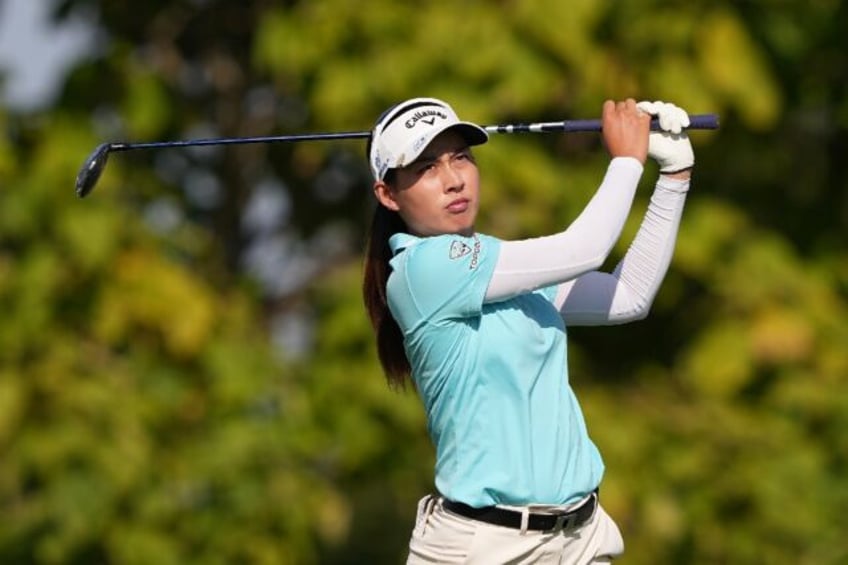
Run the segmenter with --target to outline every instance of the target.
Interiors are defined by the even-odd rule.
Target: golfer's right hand
[[[616,102],[608,99],[604,104],[602,111],[602,132],[604,143],[611,157],[634,157],[644,164],[646,160],[648,151],[648,139],[650,128],[651,115],[638,108],[634,99],[628,98],[627,100]]]

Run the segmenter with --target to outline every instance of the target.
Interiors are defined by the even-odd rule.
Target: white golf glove
[[[648,155],[657,162],[661,173],[674,173],[690,168],[694,165],[694,155],[690,140],[684,128],[688,127],[690,122],[687,112],[674,104],[657,101],[644,101],[637,103],[637,107],[647,113],[657,117],[661,131],[652,131],[649,135],[649,142]]]

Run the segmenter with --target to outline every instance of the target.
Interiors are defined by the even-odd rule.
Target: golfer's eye
[[[418,174],[424,174],[431,171],[435,169],[435,163],[431,161],[427,162],[423,162],[417,169]]]
[[[457,152],[454,157],[455,160],[464,161],[473,161],[472,153],[467,148]]]

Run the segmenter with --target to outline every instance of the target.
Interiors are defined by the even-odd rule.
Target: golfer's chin
[[[443,233],[447,233],[465,236],[471,236],[474,232],[474,215],[470,214],[463,214],[461,215],[454,215],[446,221],[445,229]]]
[[[474,224],[472,215],[459,215],[453,214],[441,217],[437,222],[429,222],[426,224],[408,224],[408,228],[413,235],[420,237],[431,237],[449,234],[454,234],[466,236],[471,236],[474,232]]]
[[[452,233],[466,237],[471,237],[474,233],[474,229],[473,225],[471,226],[465,227],[461,229],[454,232]]]
[[[470,206],[462,212],[454,213],[450,213],[446,219],[446,223],[450,225],[450,233],[466,236],[471,236],[474,232],[474,228],[477,212],[476,207]]]

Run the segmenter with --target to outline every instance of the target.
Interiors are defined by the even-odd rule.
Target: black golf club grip
[[[580,119],[578,120],[567,120],[555,122],[546,122],[519,124],[506,124],[485,126],[486,130],[492,133],[512,133],[569,132],[600,132],[602,128],[602,119]],[[719,125],[718,114],[696,114],[689,116],[690,124],[685,130],[696,130],[717,129]],[[651,122],[651,130],[656,131],[660,130],[658,118],[654,117]]]
[[[689,116],[691,124],[684,129],[717,129],[719,120],[717,114],[698,114]],[[563,131],[602,131],[601,120],[597,119],[591,120],[576,120],[563,122],[564,126]],[[656,131],[660,130],[658,118],[654,117],[651,121],[651,130]]]

